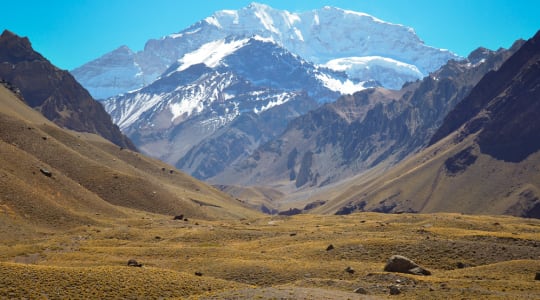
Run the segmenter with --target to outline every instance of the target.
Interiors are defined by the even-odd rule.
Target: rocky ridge
[[[94,133],[98,134],[120,146],[135,150],[136,148],[128,138],[122,134],[117,126],[113,124],[111,118],[100,103],[94,100],[90,95],[73,77],[69,72],[57,68],[41,55],[33,50],[28,38],[22,38],[9,31],[5,30],[0,37],[0,77],[18,90],[26,103],[39,111],[46,117],[60,126],[77,131]]]

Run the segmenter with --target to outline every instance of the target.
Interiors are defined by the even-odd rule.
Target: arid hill
[[[78,225],[99,223],[97,216],[116,218],[129,216],[134,209],[172,216],[182,214],[187,218],[195,217],[205,219],[241,218],[258,214],[242,206],[240,202],[223,193],[180,172],[170,166],[127,149],[122,148],[94,134],[76,132],[60,128],[30,107],[4,86],[0,85],[0,211],[2,225],[2,235],[16,235],[19,230],[25,231],[25,227],[68,228]]]

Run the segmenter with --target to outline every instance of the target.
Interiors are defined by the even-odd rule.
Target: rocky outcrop
[[[431,272],[424,268],[418,265],[414,262],[408,258],[400,255],[393,255],[387,262],[383,270],[387,272],[391,272],[406,273],[416,275],[431,275]]]
[[[29,40],[6,30],[0,37],[0,77],[17,88],[27,104],[38,110],[47,118],[60,126],[76,131],[96,133],[122,147],[137,150],[128,138],[122,134],[117,126],[113,124],[111,119],[100,103],[96,102],[90,95],[73,77],[69,72],[57,68],[41,55],[33,50]]]

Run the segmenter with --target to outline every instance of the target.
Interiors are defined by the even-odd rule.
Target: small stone
[[[536,280],[540,280],[540,272],[536,272],[535,279]]]
[[[352,292],[360,294],[364,294],[364,295],[368,293],[367,290],[362,287],[358,287],[360,288],[357,288]]]
[[[326,249],[326,251],[329,251],[334,249],[334,247],[331,243]]]
[[[40,172],[44,175],[48,177],[52,177],[52,172],[49,171],[49,170],[42,168],[40,168]]]
[[[389,287],[390,293],[390,295],[398,295],[402,292],[401,291],[398,286],[394,285],[393,285]]]
[[[355,272],[355,271],[352,267],[348,266],[345,270],[346,272],[350,274],[354,274]]]
[[[195,272],[195,275],[198,276],[202,276],[203,275],[202,272],[197,272],[199,271]]]

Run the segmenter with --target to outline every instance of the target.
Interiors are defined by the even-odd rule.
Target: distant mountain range
[[[134,52],[125,45],[72,71],[74,75],[90,92],[96,99],[103,99],[146,86],[162,75],[169,67],[180,61],[207,59],[207,64],[211,61],[219,60],[219,56],[203,57],[219,49],[222,53],[236,50],[233,45],[224,46],[224,39],[242,39],[258,36],[268,40],[314,64],[346,72],[351,82],[346,84],[374,81],[388,88],[400,88],[403,83],[421,78],[457,56],[451,52],[427,46],[418,37],[412,28],[385,22],[367,14],[331,7],[300,13],[294,13],[275,9],[263,4],[253,3],[243,9],[219,11],[184,30],[156,40],[149,40],[142,51]],[[342,85],[346,83],[337,81],[331,88],[338,90],[346,89],[349,94],[355,91]]]
[[[143,51],[135,53],[123,47],[72,71],[74,75],[98,98],[113,96],[102,102],[114,121],[134,142],[141,151],[175,165],[200,179],[206,179],[217,176],[229,166],[245,159],[258,147],[281,134],[291,120],[325,103],[334,101],[342,95],[377,86],[400,88],[405,82],[418,80],[457,56],[447,51],[426,46],[410,28],[385,22],[366,14],[329,7],[298,14],[277,10],[265,5],[255,3],[237,11],[220,11],[185,30],[158,40],[150,40]]]
[[[426,46],[408,27],[387,23],[369,15],[329,7],[298,14],[276,10],[263,4],[252,4],[238,11],[220,11],[181,32],[148,42],[144,50],[136,53],[122,47],[73,71],[91,92],[98,96],[113,119],[141,150],[172,164],[236,196],[253,195],[252,204],[265,212],[284,210],[288,213],[311,212],[344,214],[359,211],[398,212],[424,212],[451,211],[477,213],[502,213],[539,218],[537,155],[540,148],[536,138],[537,46],[538,35],[526,42],[519,40],[509,49],[491,50],[479,47],[466,58],[459,58],[450,52]]]
[[[280,185],[283,190],[284,179],[288,178],[289,192],[305,187],[319,187],[342,180],[379,165],[391,166],[413,153],[426,146],[447,115],[472,89],[486,73],[496,69],[521,46],[522,42],[518,42],[509,50],[492,51],[482,48],[475,50],[467,59],[458,61],[453,60],[423,79],[409,84],[400,90],[389,90],[382,88],[367,89],[348,96],[343,96],[335,102],[327,104],[292,121],[283,134],[270,142],[261,146],[247,159],[230,167],[210,180],[224,184],[259,185]]]

